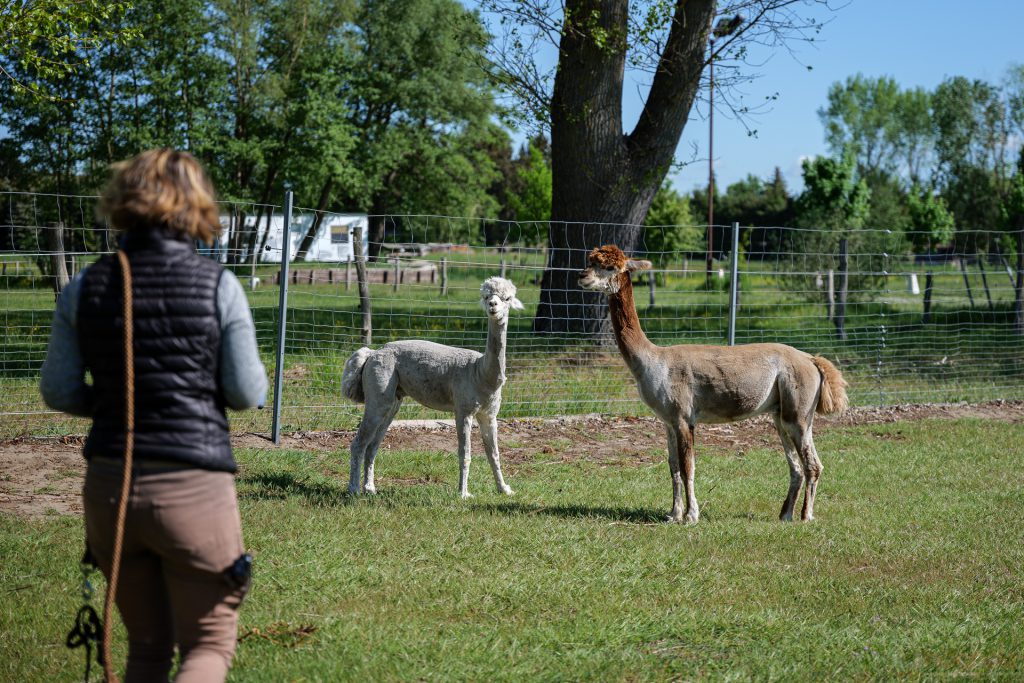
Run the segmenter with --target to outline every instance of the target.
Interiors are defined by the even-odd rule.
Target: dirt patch
[[[540,420],[516,419],[500,421],[499,435],[503,461],[511,467],[530,461],[571,462],[578,459],[629,467],[663,461],[665,444],[664,429],[654,417],[629,418],[587,415]],[[28,517],[81,513],[80,489],[85,464],[81,456],[82,437],[70,436],[58,438],[22,438],[0,443],[0,512]],[[983,418],[1024,424],[1024,401],[996,401],[982,404],[918,405],[856,408],[835,419],[817,417],[821,426],[881,424],[924,419]],[[697,426],[697,445],[737,452],[777,445],[778,439],[770,418],[762,416],[739,423]],[[385,438],[382,449],[452,452],[456,446],[456,433],[451,420],[395,422]],[[282,448],[311,451],[348,452],[353,432],[297,432],[282,437]],[[234,448],[276,448],[266,435],[247,433],[232,436]],[[483,455],[479,433],[474,432],[472,446],[474,454]],[[878,438],[901,439],[901,434],[885,434]],[[405,481],[396,483],[414,485],[423,482]]]

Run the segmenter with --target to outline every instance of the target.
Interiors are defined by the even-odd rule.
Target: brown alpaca
[[[801,519],[811,521],[817,482],[823,470],[813,442],[812,425],[815,411],[824,414],[839,413],[847,408],[846,381],[832,363],[820,356],[813,356],[784,344],[764,343],[730,347],[699,345],[654,346],[641,329],[634,304],[630,272],[651,268],[650,262],[630,259],[614,244],[594,249],[589,256],[589,267],[580,273],[579,283],[582,288],[606,293],[618,348],[636,380],[640,396],[666,426],[670,469],[673,485],[673,503],[669,521],[683,521],[684,513],[682,495],[685,486],[686,501],[685,518],[689,523],[699,520],[699,510],[694,490],[694,429],[696,424],[730,422],[765,413],[772,414],[789,463],[790,484],[779,519],[790,521],[800,489],[806,483]]]

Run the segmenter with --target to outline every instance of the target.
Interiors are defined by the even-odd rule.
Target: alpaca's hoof
[[[505,485],[498,490],[502,494],[511,496],[515,493],[513,489],[509,486]]]
[[[792,522],[793,518],[792,513],[787,513],[789,514],[780,514],[779,519],[780,521],[785,522]]]
[[[665,521],[671,523],[679,523],[683,521],[683,517],[681,513],[671,513],[666,517]]]
[[[375,486],[367,486],[363,488],[363,493],[368,494],[376,494],[376,490]]]
[[[467,491],[464,491],[460,493],[460,497],[465,500],[466,500],[470,499],[474,497],[473,494],[472,494]]]
[[[685,518],[685,523],[689,525],[690,524],[696,524],[699,520],[699,514],[688,514]]]

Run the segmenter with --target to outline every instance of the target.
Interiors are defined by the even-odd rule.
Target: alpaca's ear
[[[647,260],[628,259],[626,263],[626,270],[630,272],[641,270],[647,270],[652,268],[652,263]]]
[[[518,310],[523,310],[524,307],[521,301],[517,297],[513,297],[509,303],[511,309]]]

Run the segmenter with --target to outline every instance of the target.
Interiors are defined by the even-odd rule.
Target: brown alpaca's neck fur
[[[642,329],[636,312],[630,274],[626,272],[618,275],[620,285],[618,291],[609,295],[609,311],[620,353],[631,368],[647,352],[654,348]]]

